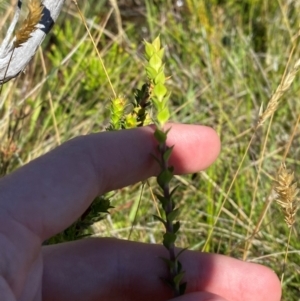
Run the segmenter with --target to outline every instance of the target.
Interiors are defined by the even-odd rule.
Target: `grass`
[[[198,174],[176,177],[176,182],[181,184],[177,194],[183,209],[181,217],[182,225],[179,240],[180,246],[224,254],[269,266],[281,277],[289,231],[280,207],[274,201],[273,185],[282,161],[295,173],[295,181],[299,180],[299,130],[296,126],[300,108],[299,95],[300,85],[297,75],[280,99],[274,117],[268,119],[256,132],[247,152],[247,148],[257,122],[261,105],[266,108],[269,101],[280,84],[287,65],[289,73],[299,58],[298,39],[291,39],[297,35],[300,8],[296,1],[206,1],[186,0],[183,7],[173,7],[170,1],[135,1],[125,1],[118,1],[122,19],[122,31],[106,1],[90,1],[81,8],[104,62],[115,90],[127,97],[132,97],[132,90],[143,83],[142,39],[151,40],[159,33],[166,48],[166,74],[172,75],[168,87],[172,93],[171,119],[176,122],[204,124],[217,129],[222,141],[222,152],[218,160],[211,168]],[[105,74],[75,7],[68,0],[59,20],[24,74],[4,85],[0,101],[0,174],[4,175],[74,136],[104,130],[109,121],[108,103],[113,95]],[[113,193],[111,199],[114,208],[110,217],[93,227],[100,236],[111,235],[122,238],[128,237],[136,213],[135,224],[130,240],[161,243],[162,226],[151,217],[157,212],[149,187],[145,186],[141,203],[138,207],[142,185],[137,184]],[[289,241],[288,257],[283,280],[283,300],[298,300],[300,292],[300,241],[294,230]],[[4,15],[9,6],[0,3],[0,14]],[[298,228],[299,215],[296,215],[294,229]],[[288,148],[290,138],[295,130],[295,136]],[[64,235],[62,239],[67,240],[74,236]],[[150,179],[150,187],[155,187],[155,183]]]

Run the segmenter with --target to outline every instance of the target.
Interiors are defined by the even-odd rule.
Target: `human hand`
[[[143,180],[158,173],[160,168],[150,154],[155,152],[155,143],[152,126],[131,130],[102,133],[73,139],[46,155],[39,158],[0,180],[0,301],[63,301],[68,300],[77,301],[120,300],[139,301],[167,300],[170,296],[170,291],[158,278],[165,275],[166,269],[158,257],[165,254],[165,247],[111,239],[101,239],[93,238],[46,247],[41,246],[43,241],[65,229],[83,213],[97,195]],[[265,267],[218,255],[187,251],[181,255],[181,261],[186,272],[187,294],[176,299],[180,301],[219,301],[223,300],[236,301],[279,301],[281,293],[280,284],[275,274]],[[196,172],[209,166],[218,155],[220,146],[218,138],[214,131],[206,127],[173,124],[167,139],[170,145],[175,145],[171,160],[177,174]]]

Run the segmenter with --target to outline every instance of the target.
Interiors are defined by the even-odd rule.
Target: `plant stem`
[[[165,227],[167,233],[174,233],[173,222],[168,219],[168,215],[174,210],[174,206],[170,191],[170,187],[169,182],[165,182],[162,188],[164,197],[167,201],[163,209],[164,209],[166,220]],[[170,278],[172,279],[172,288],[174,297],[177,297],[181,295],[180,293],[179,284],[176,284],[173,280],[179,273],[178,268],[175,249],[175,244],[171,243],[168,248],[169,255],[169,259],[174,265],[170,269]],[[169,165],[167,160],[165,160],[164,155],[169,148],[168,147],[165,142],[159,144],[159,151],[161,159],[161,173],[169,169]]]

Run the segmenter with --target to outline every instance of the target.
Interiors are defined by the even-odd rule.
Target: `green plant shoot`
[[[158,156],[154,156],[160,166],[161,170],[157,178],[157,182],[161,191],[156,195],[161,204],[164,214],[164,219],[154,215],[157,220],[163,223],[166,231],[163,238],[163,243],[169,254],[169,258],[163,258],[169,270],[169,278],[163,280],[172,288],[174,297],[184,294],[186,287],[186,282],[183,282],[184,272],[178,258],[180,254],[176,254],[175,247],[175,242],[177,237],[177,233],[180,227],[180,222],[176,221],[180,212],[176,206],[174,200],[174,194],[176,187],[171,191],[170,183],[174,175],[174,168],[168,164],[173,148],[167,145],[167,140],[168,132],[172,129],[165,129],[165,125],[168,120],[170,115],[168,105],[168,101],[170,97],[170,93],[165,85],[166,79],[163,62],[164,50],[161,46],[160,37],[158,37],[151,43],[145,41],[145,57],[147,62],[145,67],[151,89],[150,100],[155,109],[154,121],[156,125],[154,136],[158,144]]]

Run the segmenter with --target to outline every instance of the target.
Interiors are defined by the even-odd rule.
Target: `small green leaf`
[[[160,71],[155,78],[154,81],[155,84],[160,84],[158,83],[163,84],[165,83],[165,76],[164,71]]]
[[[167,139],[167,137],[166,133],[158,129],[156,129],[154,133],[154,136],[157,141],[161,144],[165,143]]]
[[[169,183],[170,183],[170,182],[173,177],[173,172],[172,174],[169,170],[165,170],[161,172],[157,177],[157,182],[161,188],[162,188]]]
[[[167,96],[165,96],[162,102],[164,106],[166,106],[171,94],[172,93],[168,93]]]
[[[188,250],[188,248],[184,248],[180,250],[176,256],[176,261],[178,259],[181,254],[187,250]],[[181,264],[178,260],[178,262],[181,268]]]
[[[152,98],[151,98],[155,108],[159,113],[162,109],[163,111],[164,106],[162,104],[161,99],[159,99],[154,95],[153,94]]]
[[[151,154],[151,155],[159,165],[162,169],[161,163],[160,160],[160,159],[155,156],[156,155]]]
[[[146,73],[149,79],[153,80],[157,75],[158,73],[154,68],[149,65],[148,65],[145,67]]]
[[[175,242],[177,237],[176,234],[170,233],[168,232],[164,234],[163,239],[163,244],[166,248],[167,249],[169,250],[172,245],[174,245]]]
[[[165,262],[168,267],[168,268],[173,269],[174,269],[175,265],[174,261],[171,260],[163,257],[160,257],[160,259],[161,259]]]
[[[162,205],[163,208],[165,208],[165,207],[169,201],[168,199],[167,199],[163,196],[159,194],[155,194],[155,195],[159,200]]]
[[[174,210],[168,214],[167,219],[168,221],[173,222],[178,217],[180,213],[179,208],[178,208]]]
[[[162,65],[162,61],[160,57],[156,54],[155,54],[150,58],[149,63],[149,65],[158,72],[160,68]]]
[[[160,50],[161,44],[160,40],[160,36],[156,37],[152,43],[152,45],[156,51],[156,52]]]
[[[160,111],[157,115],[157,119],[160,124],[163,125],[168,121],[170,116],[169,111],[167,107],[164,108],[164,109]]]
[[[176,286],[179,286],[184,276],[185,272],[183,271],[179,273],[173,278],[173,280]]]
[[[174,146],[170,147],[168,147],[168,148],[163,155],[163,160],[166,162],[168,162],[172,153]]]
[[[156,215],[153,215],[154,219],[155,219],[159,221],[165,226],[166,225],[166,221],[165,221],[160,217]]]
[[[170,197],[173,197],[174,193],[175,193],[179,186],[180,185],[178,185],[174,187],[170,193]]]
[[[180,227],[180,222],[178,221],[174,223],[173,226],[173,232],[176,233],[179,231]]]
[[[96,197],[91,206],[91,207],[94,211],[98,213],[101,212],[105,213],[109,213],[107,209],[114,208],[114,207],[110,205],[110,201],[109,199],[104,197],[105,196],[99,196],[97,197]]]
[[[170,126],[167,130],[165,130],[166,135],[170,132],[171,128]]]
[[[145,45],[145,49],[146,59],[149,60],[156,51],[154,46],[146,41],[144,41]]]
[[[155,86],[153,90],[154,95],[155,95],[162,101],[164,97],[167,93],[167,89],[164,84],[159,83],[156,85]]]
[[[158,56],[162,59],[164,55],[164,48],[161,48],[157,53]]]

